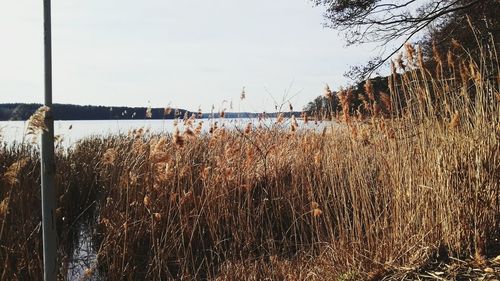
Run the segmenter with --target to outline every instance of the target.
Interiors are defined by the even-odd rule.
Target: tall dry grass
[[[500,103],[498,62],[492,45],[480,46],[484,53],[481,61],[455,57],[451,52],[444,63],[436,53],[437,69],[426,69],[420,53],[408,45],[405,57],[393,69],[389,93],[373,94],[367,85],[365,110],[369,115],[350,116],[350,110],[343,110],[343,125],[323,132],[303,130],[292,120],[281,120],[271,128],[248,125],[244,128],[228,130],[212,121],[210,133],[201,133],[199,120],[188,118],[172,134],[154,135],[139,129],[126,135],[87,139],[66,150],[59,150],[57,159],[58,225],[62,244],[59,251],[63,265],[71,248],[71,233],[84,217],[92,223],[98,261],[86,270],[87,278],[97,272],[107,280],[166,280],[170,279],[261,280],[377,280],[392,274],[392,278],[401,279],[406,271],[419,267],[431,259],[473,255],[479,265],[489,255],[498,250],[500,233],[499,183],[500,179]],[[41,277],[38,178],[38,150],[31,146],[2,146],[0,155],[1,190],[0,274],[2,280],[35,280]],[[346,109],[352,100],[348,92],[343,92],[341,101]]]

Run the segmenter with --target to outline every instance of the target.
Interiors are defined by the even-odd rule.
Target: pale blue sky
[[[323,27],[322,8],[316,7],[308,0],[180,0],[145,0],[141,1],[123,0],[53,0],[53,38],[54,102],[80,104],[142,106],[162,107],[168,105],[194,110],[200,105],[204,111],[209,111],[213,103],[218,110],[223,100],[233,100],[234,110],[273,111],[274,105],[270,94],[279,102],[288,88],[291,96],[298,93],[291,101],[297,110],[323,92],[324,84],[328,82],[334,89],[349,82],[342,75],[351,64],[360,64],[377,53],[372,46],[346,47],[337,31]],[[43,102],[43,0],[0,0],[0,102]],[[239,96],[244,85],[248,98],[240,104]]]

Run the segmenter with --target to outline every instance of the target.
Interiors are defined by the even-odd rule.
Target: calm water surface
[[[154,133],[171,133],[174,128],[174,120],[101,120],[79,121],[55,121],[54,127],[55,131],[55,135],[62,138],[61,144],[66,147],[86,137],[95,136],[104,136],[112,134],[127,133],[131,130],[141,128],[148,129]],[[28,141],[32,140],[32,136],[26,136],[27,121],[0,121],[0,138],[9,143]],[[264,126],[271,126],[276,121],[272,117],[261,121],[257,119],[239,118],[241,119],[202,119],[196,120],[195,127],[197,122],[203,121],[203,130],[208,131],[211,123],[218,122],[219,127],[223,124],[226,128],[231,129],[238,127],[243,128],[247,123],[251,122],[256,126],[260,123]],[[322,123],[314,124],[314,122],[310,122],[305,127],[302,121],[298,120],[299,126],[305,128],[322,130],[328,123]],[[286,120],[282,126],[289,127],[290,120]],[[182,131],[182,121],[179,121],[180,128]]]

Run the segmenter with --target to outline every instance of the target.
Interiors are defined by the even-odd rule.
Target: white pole
[[[45,94],[44,105],[50,108],[45,117],[45,124],[49,130],[42,132],[41,147],[41,185],[42,207],[43,245],[44,277],[44,281],[56,281],[57,277],[57,246],[55,212],[55,199],[54,176],[55,172],[54,149],[54,123],[52,109],[52,71],[51,36],[51,0],[44,0],[44,45],[45,75]]]

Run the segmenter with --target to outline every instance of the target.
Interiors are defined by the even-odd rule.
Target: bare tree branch
[[[377,69],[403,48],[406,43],[432,24],[438,25],[447,20],[450,16],[459,12],[466,11],[481,3],[499,0],[408,0],[404,1],[374,0],[311,0],[317,5],[326,6],[325,18],[327,21],[326,26],[342,31],[345,35],[347,45],[377,42],[381,46],[403,39],[403,43],[399,44],[397,48],[370,65],[371,69],[367,70],[363,75],[370,75]]]

